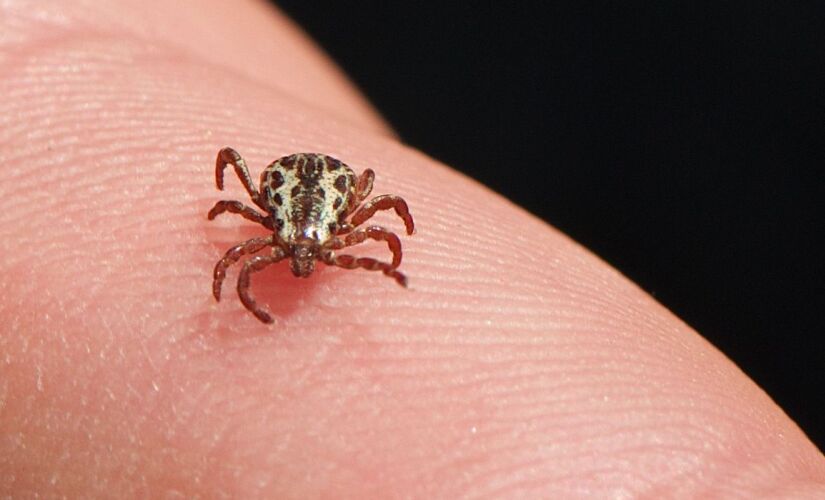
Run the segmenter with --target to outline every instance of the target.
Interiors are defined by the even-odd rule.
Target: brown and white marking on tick
[[[380,210],[393,209],[404,222],[408,235],[414,232],[414,222],[404,199],[394,195],[380,195],[362,204],[373,188],[374,172],[368,168],[359,177],[344,163],[327,155],[314,153],[298,153],[283,157],[271,163],[262,173],[259,188],[254,185],[244,160],[234,149],[228,147],[219,151],[216,162],[216,186],[223,191],[223,173],[226,166],[231,165],[256,206],[266,213],[233,200],[218,201],[208,214],[209,221],[224,212],[236,213],[273,231],[269,236],[252,238],[229,249],[215,266],[213,276],[213,296],[219,301],[227,268],[244,256],[271,247],[269,254],[254,256],[245,262],[238,277],[237,289],[241,302],[263,323],[272,323],[272,316],[258,305],[249,290],[250,275],[286,258],[290,258],[290,269],[295,276],[305,278],[311,275],[318,260],[328,265],[351,269],[359,268],[382,272],[402,286],[407,287],[407,278],[396,270],[402,259],[401,243],[397,235],[379,226],[358,227]],[[340,254],[335,251],[363,242],[368,239],[385,241],[393,256],[392,263],[385,263],[372,258]]]

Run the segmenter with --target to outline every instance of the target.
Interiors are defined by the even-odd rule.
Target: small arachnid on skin
[[[328,265],[351,269],[359,268],[382,272],[404,287],[408,284],[406,277],[396,270],[402,259],[401,243],[397,235],[379,226],[359,227],[380,210],[394,209],[405,225],[407,234],[413,234],[414,223],[405,201],[396,195],[380,195],[362,204],[373,188],[374,172],[367,168],[359,177],[344,163],[327,155],[312,153],[297,153],[275,160],[262,172],[259,189],[254,185],[244,160],[234,149],[227,147],[218,152],[216,163],[216,182],[218,190],[223,190],[223,174],[226,166],[231,165],[253,201],[265,214],[234,200],[219,200],[207,215],[210,221],[223,212],[236,213],[273,231],[269,236],[252,238],[229,249],[215,266],[213,276],[213,296],[219,301],[227,268],[244,256],[271,247],[269,254],[254,256],[245,262],[239,274],[237,289],[241,302],[263,323],[272,323],[272,317],[256,303],[249,290],[251,274],[286,258],[290,258],[290,269],[295,276],[306,278],[314,271],[316,259]],[[393,257],[390,264],[371,258],[340,254],[335,251],[363,242],[368,239],[385,241]]]

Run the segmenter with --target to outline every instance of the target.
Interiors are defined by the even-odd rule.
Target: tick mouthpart
[[[312,274],[319,251],[319,246],[315,241],[309,238],[302,238],[293,245],[291,250],[292,258],[290,264],[290,268],[294,276],[305,278]]]

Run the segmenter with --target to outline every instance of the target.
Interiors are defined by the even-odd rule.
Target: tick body
[[[253,238],[230,248],[215,266],[213,276],[213,296],[220,301],[222,284],[228,268],[243,256],[269,249],[269,254],[255,256],[245,261],[238,277],[237,290],[241,301],[261,322],[272,323],[272,316],[258,305],[249,290],[250,275],[284,259],[289,259],[291,272],[297,277],[307,278],[314,272],[316,260],[331,266],[379,271],[406,288],[407,278],[396,270],[402,259],[401,243],[397,235],[379,226],[359,227],[380,210],[394,209],[405,225],[407,234],[413,234],[414,224],[405,200],[395,195],[381,195],[364,202],[372,190],[374,172],[368,168],[359,177],[344,163],[327,155],[312,153],[298,153],[283,157],[271,163],[262,173],[258,189],[253,182],[243,158],[234,149],[226,147],[219,152],[216,161],[216,185],[222,191],[224,168],[232,166],[253,202],[261,211],[234,200],[219,200],[207,215],[210,221],[223,212],[235,213],[272,231],[268,236]],[[363,242],[368,239],[386,242],[393,257],[390,264],[371,258],[340,254],[335,251]]]

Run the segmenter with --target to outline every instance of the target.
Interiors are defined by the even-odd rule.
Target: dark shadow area
[[[316,4],[290,0],[277,3],[315,38],[356,82],[406,142],[484,182],[575,238],[625,273],[724,351],[766,390],[821,448],[825,445],[825,370],[823,366],[825,292],[822,237],[825,193],[823,142],[825,135],[825,10],[814,2],[646,3],[565,2],[548,4],[501,3],[496,7],[440,2],[373,2]]]

